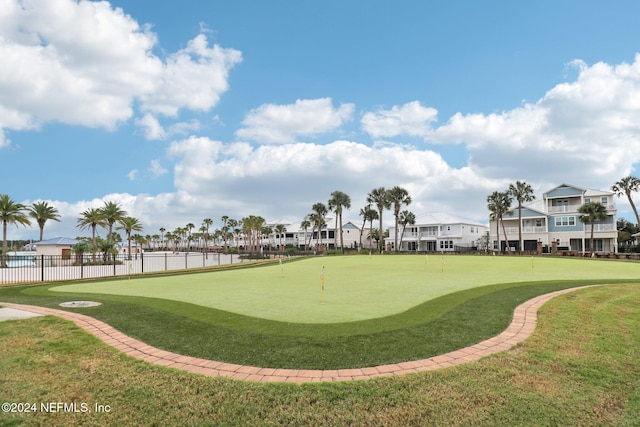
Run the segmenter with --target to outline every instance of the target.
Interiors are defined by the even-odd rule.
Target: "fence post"
[[[165,251],[164,255],[164,259],[165,271],[167,271],[167,254]]]
[[[84,255],[82,252],[80,255],[81,277],[82,278],[84,278]]]
[[[141,272],[144,273],[144,257],[143,252],[140,253],[141,265]]]
[[[205,254],[203,251],[202,255],[203,267],[207,266],[205,264]]]
[[[44,254],[42,254],[41,257],[41,281],[44,282],[44,270],[45,272],[44,265]]]
[[[188,258],[188,252],[185,252],[185,270],[188,269],[188,261],[187,256]]]

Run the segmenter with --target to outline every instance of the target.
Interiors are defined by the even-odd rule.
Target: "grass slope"
[[[137,361],[112,349],[70,323],[50,317],[0,323],[0,378],[3,402],[86,402],[92,409],[96,403],[110,406],[109,413],[0,413],[0,424],[28,426],[211,425],[403,425],[408,426],[441,425],[453,426],[636,425],[640,411],[640,311],[640,286],[620,286],[591,288],[559,297],[546,304],[540,312],[538,328],[534,335],[513,350],[453,368],[392,378],[329,384],[260,384],[194,375]]]

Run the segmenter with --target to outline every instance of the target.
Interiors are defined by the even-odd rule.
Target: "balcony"
[[[523,226],[522,229],[522,233],[525,234],[543,233],[547,232],[546,227],[542,226]],[[507,234],[518,234],[518,227],[506,227],[506,230]]]

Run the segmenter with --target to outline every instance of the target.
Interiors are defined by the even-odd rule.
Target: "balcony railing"
[[[525,226],[523,227],[522,228],[522,233],[525,234],[540,233],[544,233],[547,231],[545,226]],[[508,234],[517,234],[518,232],[518,227],[506,227],[506,230]]]

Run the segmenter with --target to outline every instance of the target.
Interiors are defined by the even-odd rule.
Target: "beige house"
[[[60,256],[64,259],[71,259],[72,248],[77,242],[77,240],[63,237],[54,238],[32,243],[38,256],[43,255],[47,255]]]

